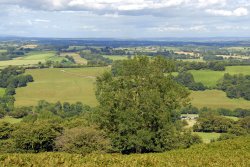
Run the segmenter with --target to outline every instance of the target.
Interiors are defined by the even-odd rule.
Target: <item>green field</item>
[[[117,55],[105,55],[102,57],[108,58],[114,61],[117,60],[126,60],[129,58],[127,56]]]
[[[83,58],[77,53],[72,53],[64,52],[66,53],[61,53],[60,55],[61,57],[65,57],[66,55],[71,56],[72,56],[77,64],[87,64],[87,60]]]
[[[96,76],[100,75],[105,71],[111,69],[107,67],[97,67],[95,68],[84,68],[48,69],[41,69],[27,70],[26,73],[31,74],[34,78],[35,82],[29,83],[27,87],[19,88],[16,91],[15,99],[16,98],[15,106],[19,106],[36,105],[39,100],[46,100],[50,102],[55,102],[59,101],[64,102],[71,102],[71,103],[79,101],[91,106],[97,105],[97,101],[95,97],[95,82]]]
[[[238,121],[240,119],[238,117],[230,116],[223,116],[230,119],[231,119],[235,121]]]
[[[8,51],[6,50],[0,49],[0,53],[4,53]]]
[[[125,166],[134,167],[205,167],[250,167],[250,137],[248,136],[234,139],[211,143],[209,144],[203,144],[197,145],[187,149],[183,149],[170,151],[162,153],[136,154],[127,155],[115,154],[100,154],[96,153],[87,155],[85,156],[77,154],[59,153],[37,153],[33,154],[29,153],[9,154],[0,154],[0,163],[2,167],[9,167],[16,166],[28,167],[32,166],[41,167],[58,167],[56,166],[65,167],[127,167]]]
[[[190,70],[190,71],[193,75],[196,82],[201,82],[205,85],[209,87],[215,87],[218,81],[223,77],[225,73],[234,74],[239,74],[241,73],[245,75],[250,75],[250,66],[228,66],[225,71],[221,71],[203,70]]]
[[[204,60],[202,59],[177,59],[185,62],[204,62]]]
[[[207,90],[205,91],[192,91],[191,96],[190,96],[192,100],[191,99],[191,103],[195,106],[199,108],[205,107],[214,108],[226,108],[231,109],[242,108],[249,109],[250,107],[250,101],[249,101],[242,99],[231,99],[227,97],[225,92],[218,90]]]
[[[0,97],[2,97],[5,93],[5,89],[4,88],[0,88]]]
[[[16,64],[16,66],[20,65],[18,66],[25,65],[33,65],[38,63],[39,62],[45,62],[45,61],[53,58],[54,56],[55,58],[55,52],[51,52],[53,51],[49,52],[32,52],[28,53],[26,56],[16,58],[16,59],[4,61],[0,61],[0,67],[5,67],[11,65],[15,66]]]
[[[21,122],[22,119],[18,119],[7,116],[5,116],[5,117],[0,119],[0,123],[3,122],[7,122],[13,124]]]
[[[210,143],[213,138],[215,140],[219,138],[221,134],[219,133],[212,133],[198,132],[193,132],[193,134],[195,134],[199,135],[202,139],[204,143]]]

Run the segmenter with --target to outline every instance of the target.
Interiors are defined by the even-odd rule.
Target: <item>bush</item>
[[[21,123],[15,130],[12,135],[13,140],[16,150],[16,151],[25,152],[34,152],[49,151],[53,151],[55,148],[55,140],[61,133],[62,132],[62,128],[58,125],[54,123],[53,124],[47,121],[37,121],[34,123]]]
[[[110,143],[106,136],[104,132],[96,129],[97,128],[91,127],[77,127],[70,129],[66,129],[61,136],[59,136],[56,140],[56,146],[59,151],[63,151],[71,153],[74,153],[85,154],[97,151],[106,152],[110,147]]]

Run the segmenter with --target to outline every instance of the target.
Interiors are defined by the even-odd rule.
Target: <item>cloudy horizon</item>
[[[249,37],[250,31],[250,0],[155,0],[0,0],[0,5],[1,9],[0,14],[0,35],[8,35],[32,37],[46,37],[79,38],[146,38],[185,37]]]

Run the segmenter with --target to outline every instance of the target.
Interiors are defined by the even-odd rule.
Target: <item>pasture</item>
[[[193,134],[196,134],[201,137],[203,142],[205,143],[209,143],[212,141],[210,140],[215,140],[219,138],[221,134],[222,133],[212,133],[198,132],[193,132]]]
[[[242,99],[231,99],[227,97],[225,92],[218,90],[208,90],[204,91],[192,91],[190,96],[192,105],[199,108],[206,107],[215,109],[216,108],[222,108],[233,109],[240,108],[249,109],[250,107],[250,101],[249,101]]]
[[[65,52],[64,53],[60,53],[60,56],[65,57],[66,55],[71,56],[72,56],[77,64],[87,64],[87,60],[83,58],[77,53],[74,53],[70,52],[72,53]]]
[[[73,103],[79,101],[91,106],[97,106],[97,101],[95,95],[95,81],[96,77],[103,73],[105,71],[111,69],[107,67],[94,67],[92,68],[77,68],[55,69],[39,69],[27,70],[26,73],[31,74],[34,78],[34,83],[29,83],[27,87],[19,88],[16,91],[15,99],[16,98],[15,106],[19,106],[36,105],[39,100],[45,100],[51,102],[57,102],[57,101]]]
[[[2,97],[5,93],[5,88],[0,88],[0,97]]]
[[[25,56],[16,58],[12,60],[2,61],[0,61],[0,67],[5,67],[10,65],[15,66],[24,66],[38,64],[38,62],[42,62],[43,63],[47,60],[53,59],[55,56],[55,52],[51,52],[53,51],[49,52],[31,52],[26,55]]]
[[[8,51],[7,50],[1,49],[0,48],[0,53],[4,53]]]
[[[200,82],[204,84],[206,86],[211,87],[215,87],[218,81],[223,77],[225,73],[234,74],[241,74],[239,73],[246,75],[250,75],[250,66],[227,66],[225,71],[221,71],[203,70],[190,70],[190,71],[193,75],[196,82]]]
[[[117,60],[126,60],[129,58],[127,56],[117,55],[103,55],[103,57],[108,58],[114,61]]]

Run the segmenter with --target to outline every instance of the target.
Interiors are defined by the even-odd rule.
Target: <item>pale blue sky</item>
[[[67,37],[90,38],[94,37],[99,38],[105,37],[118,38],[137,38],[160,37],[250,37],[250,0],[0,0],[0,35],[11,35],[35,37]]]

